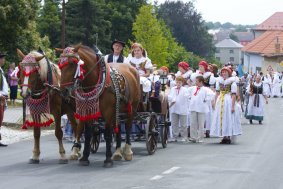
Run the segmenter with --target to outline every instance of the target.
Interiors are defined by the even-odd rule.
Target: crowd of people
[[[179,141],[184,142],[202,143],[204,137],[208,137],[213,136],[222,138],[220,144],[230,144],[234,142],[237,136],[242,134],[241,119],[243,110],[246,118],[253,124],[253,120],[257,120],[262,125],[264,113],[264,104],[268,103],[267,98],[271,96],[277,97],[281,96],[282,90],[278,94],[278,88],[277,79],[282,79],[282,75],[277,76],[276,73],[273,78],[268,74],[264,76],[259,74],[251,75],[247,74],[240,78],[234,70],[232,65],[226,65],[218,71],[217,65],[207,63],[206,61],[200,61],[198,70],[193,71],[187,62],[180,62],[178,65],[178,73],[169,73],[169,69],[164,66],[158,69],[152,63],[142,45],[138,43],[134,43],[131,47],[131,51],[128,57],[123,57],[123,49],[126,43],[116,40],[112,42],[112,49],[113,53],[106,56],[104,60],[108,63],[124,63],[135,67],[140,75],[143,92],[146,93],[150,91],[155,92],[158,90],[161,94],[162,92],[155,87],[160,85],[158,74],[167,72],[169,81],[167,82],[166,89],[164,93],[168,101],[172,129],[170,141],[175,142]],[[244,101],[243,105],[240,101]]]
[[[253,75],[245,74],[243,77],[239,78],[232,65],[226,65],[220,69],[215,64],[210,64],[203,60],[199,62],[198,70],[194,71],[191,69],[189,63],[185,62],[178,63],[178,73],[170,73],[168,68],[164,66],[157,68],[151,61],[142,45],[139,43],[132,44],[128,57],[123,57],[124,42],[118,40],[114,40],[111,45],[112,53],[105,56],[104,59],[106,63],[123,63],[134,67],[138,72],[140,76],[140,82],[145,102],[149,99],[149,92],[152,97],[162,97],[164,102],[162,106],[163,110],[168,108],[170,113],[170,120],[172,123],[171,136],[170,141],[177,141],[199,143],[203,142],[203,138],[213,136],[222,138],[220,144],[230,144],[235,141],[235,137],[242,134],[241,121],[242,110],[245,110],[244,116],[253,124],[253,120],[257,120],[262,125],[264,113],[264,106],[268,101],[268,97],[283,97],[282,86],[283,80],[282,73],[255,74]],[[8,96],[8,87],[10,87],[10,99],[13,106],[17,97],[18,84],[18,80],[14,63],[11,63],[6,78],[2,68],[0,68],[0,126],[3,120],[4,110]],[[160,75],[166,73],[168,80],[164,91],[162,91],[159,79]],[[5,54],[0,53],[0,66],[3,66],[5,62]],[[0,146],[7,146],[1,142],[1,132],[0,135]],[[243,108],[243,100],[246,108]],[[241,98],[243,94],[245,98]]]

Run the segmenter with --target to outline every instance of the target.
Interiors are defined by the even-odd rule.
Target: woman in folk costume
[[[150,59],[148,58],[144,49],[140,43],[134,43],[131,47],[131,53],[128,57],[126,62],[136,68],[140,76],[140,83],[143,87],[143,92],[147,93],[148,92],[151,90],[151,82],[148,78],[150,75],[150,71],[152,70],[153,66]]]
[[[281,82],[280,75],[277,71],[274,75],[273,81],[272,84],[273,84],[272,91],[272,96],[275,98],[280,97],[281,93]]]
[[[169,107],[171,115],[171,123],[172,123],[174,142],[175,140],[176,142],[180,132],[182,138],[181,141],[184,142],[188,141],[187,138],[188,134],[187,133],[187,124],[188,108],[184,108],[189,106],[188,105],[188,100],[189,96],[188,92],[188,88],[182,86],[184,82],[184,78],[182,76],[178,76],[177,78],[176,76],[176,86],[171,89],[169,94],[168,97]]]
[[[179,62],[178,67],[178,72],[176,73],[176,77],[181,76],[185,79],[185,85],[187,85],[187,80],[190,79],[191,76],[193,72],[192,73],[192,69],[191,71],[189,65],[187,62]]]
[[[272,87],[272,79],[270,75],[268,74],[267,73],[264,77],[264,74],[261,78],[263,85],[263,90],[264,90],[267,97],[271,97],[272,95],[272,89],[271,91]]]
[[[249,93],[249,101],[247,110],[245,118],[249,119],[251,125],[253,123],[252,120],[256,120],[259,121],[259,124],[262,124],[264,113],[264,105],[265,103],[268,104],[267,96],[265,94],[263,83],[261,80],[261,76],[257,74],[255,82],[251,82],[248,87],[247,90],[248,95]]]
[[[241,125],[235,123],[236,97],[237,89],[237,85],[235,81],[235,78],[231,76],[233,71],[227,67],[222,67],[220,74],[221,75],[218,79],[216,83],[216,100],[215,109],[212,120],[210,135],[219,137],[223,137],[221,144],[231,144],[231,137],[239,135],[242,133]]]

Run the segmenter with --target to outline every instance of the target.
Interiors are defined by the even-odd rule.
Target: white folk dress
[[[275,97],[280,97],[281,95],[281,82],[279,74],[278,73],[274,75],[272,90],[272,96]]]
[[[263,89],[268,97],[272,96],[272,89],[271,91],[272,87],[272,80],[270,76],[268,75],[262,77]]]
[[[263,88],[264,88],[262,82],[258,83],[254,82],[253,85],[253,95],[251,96],[249,96],[249,102],[247,110],[245,117],[250,120],[255,120],[262,121],[264,116],[264,112],[265,98],[264,99],[265,92]],[[247,91],[248,92],[249,92],[250,86],[248,86]]]
[[[135,57],[129,56],[127,59],[126,63],[131,65],[136,68],[140,76],[140,83],[143,87],[143,92],[149,92],[151,89],[151,81],[147,78],[142,76],[146,73],[146,70],[149,70],[153,68],[153,66],[150,59],[146,57],[137,58]]]
[[[237,85],[234,77],[231,77],[225,80],[221,77],[219,77],[217,82],[216,83],[216,90],[220,92],[220,94],[217,99],[216,101],[215,110],[213,115],[210,133],[211,136],[223,137],[226,136],[234,136],[242,134],[242,132],[241,125],[235,123],[237,118],[236,116],[236,112],[232,113],[232,94],[236,94],[237,92]],[[235,105],[235,112],[237,108],[236,102]]]

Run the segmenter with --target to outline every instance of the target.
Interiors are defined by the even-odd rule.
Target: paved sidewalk
[[[5,110],[4,114],[3,125],[6,126],[17,126],[22,125],[23,110],[22,107],[9,107]]]

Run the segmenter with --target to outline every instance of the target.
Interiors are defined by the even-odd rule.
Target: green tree
[[[39,15],[37,19],[37,27],[40,34],[43,37],[47,35],[49,38],[51,45],[51,47],[59,47],[60,45],[60,11],[59,7],[60,1],[58,0],[44,0],[44,3],[40,10]]]
[[[159,66],[163,66],[167,65],[167,62],[168,52],[167,52],[169,44],[164,35],[161,24],[160,23],[157,19],[155,14],[153,14],[153,7],[150,5],[145,5],[140,8],[139,13],[136,18],[136,20],[133,25],[133,34],[135,37],[135,41],[141,43],[146,50],[149,56],[153,63],[158,65]]]
[[[184,3],[180,1],[172,2],[167,0],[165,3],[161,4],[158,9],[158,13],[159,17],[163,19],[170,28],[174,37],[175,37],[177,41],[185,47],[187,51],[193,52],[195,54],[206,57],[213,56],[214,52],[214,47],[213,43],[212,36],[208,34],[208,33],[201,15],[196,11],[193,2]]]
[[[66,45],[76,44],[81,42],[86,45],[91,46],[96,43],[96,37],[98,37],[97,44],[103,53],[110,47],[111,41],[111,22],[105,19],[108,13],[107,6],[104,0],[73,0],[66,3]]]
[[[146,0],[121,0],[117,1],[109,0],[105,0],[107,6],[106,8],[108,13],[106,19],[110,21],[111,23],[111,38],[112,40],[117,39],[127,42],[129,40],[133,41],[134,39],[133,34],[128,31],[132,31],[133,23],[135,21],[137,13],[141,6],[146,4]],[[109,51],[111,51],[110,47],[109,46]]]
[[[10,61],[18,61],[18,57],[16,53],[16,48],[21,48],[24,52],[28,52],[34,49],[38,48],[39,45],[48,45],[48,39],[42,40],[36,30],[36,25],[35,21],[37,14],[39,4],[37,0],[1,0],[0,13],[0,24],[1,22],[0,29],[0,50],[8,53],[7,60]]]

